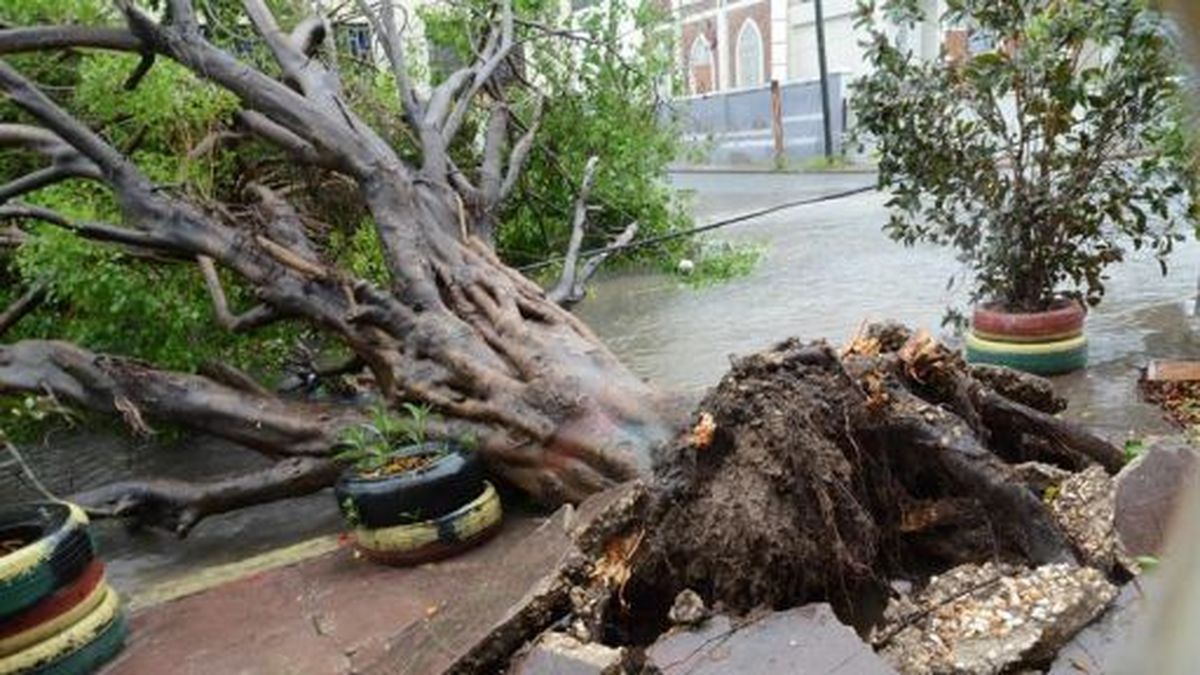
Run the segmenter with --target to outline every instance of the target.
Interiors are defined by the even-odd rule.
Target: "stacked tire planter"
[[[994,305],[986,305],[975,309],[971,331],[966,340],[967,356],[969,362],[1007,366],[1018,370],[1041,375],[1062,374],[1083,368],[1087,361],[1087,342],[1083,329],[1086,312],[1082,305],[1072,300],[1062,300],[1046,311],[1031,313],[1015,313],[1002,311]]]
[[[5,674],[73,675],[91,673],[120,652],[128,632],[116,592],[106,583],[103,564],[96,556],[86,516],[77,506],[59,502],[39,502],[0,508],[0,544],[7,544],[0,558],[0,672]]]
[[[449,557],[485,541],[499,529],[502,521],[501,503],[494,486],[485,480],[481,463],[475,454],[457,445],[421,444],[401,450],[401,455],[428,456],[429,461],[413,470],[377,477],[364,476],[352,468],[343,473],[335,485],[335,494],[343,514],[350,526],[357,550],[371,560],[395,566],[413,565]]]

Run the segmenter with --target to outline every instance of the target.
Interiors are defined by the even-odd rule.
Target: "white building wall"
[[[825,23],[826,60],[830,71],[846,72],[855,77],[866,73],[866,65],[859,42],[862,38],[854,29],[855,0],[825,0],[822,5]],[[788,80],[803,80],[819,77],[818,50],[814,6],[812,2],[799,2],[791,0],[788,15]]]

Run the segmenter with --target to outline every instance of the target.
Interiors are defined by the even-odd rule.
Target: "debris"
[[[1160,440],[1149,446],[1142,455],[1125,467],[1116,478],[1115,501],[1115,526],[1125,552],[1132,556],[1160,556],[1171,517],[1185,488],[1195,482],[1200,451],[1183,439],[1173,437]]]
[[[979,675],[1012,671],[1019,666],[1047,660],[1078,631],[1099,615],[1116,595],[1116,589],[1097,569],[1063,564],[1051,564],[1032,569],[989,563],[982,565],[963,565],[931,580],[928,586],[912,597],[894,600],[885,612],[886,624],[876,632],[875,642],[885,660],[902,673],[952,672]]]
[[[1057,492],[1049,502],[1050,510],[1055,519],[1082,554],[1083,562],[1105,572],[1111,570],[1117,561],[1117,550],[1114,518],[1115,488],[1114,481],[1100,465],[1093,465],[1082,472],[1071,475],[1058,485]]]
[[[525,654],[517,656],[508,672],[514,675],[615,675],[624,672],[625,653],[623,649],[607,647],[596,643],[585,643],[563,633],[547,632],[540,637]]]
[[[692,429],[689,444],[696,449],[705,449],[711,445],[716,429],[716,425],[713,416],[707,412],[702,412],[698,422]]]
[[[858,675],[894,675],[895,671],[884,663],[850,628],[839,621],[828,604],[812,604],[782,612],[770,612],[743,619],[731,619],[724,615],[715,616],[699,630],[675,631],[660,639],[646,651],[647,665],[657,667],[666,675],[700,675],[722,673],[752,673],[764,675],[802,672],[816,675],[835,672]]]
[[[709,613],[701,597],[694,591],[690,589],[685,589],[678,593],[670,610],[668,616],[672,623],[676,625],[692,626],[703,622],[708,618]]]
[[[1101,618],[1085,628],[1060,650],[1047,675],[1103,675],[1116,672],[1117,662],[1127,651],[1133,640],[1136,619],[1147,605],[1145,594],[1139,583],[1132,583],[1125,586],[1111,607]]]

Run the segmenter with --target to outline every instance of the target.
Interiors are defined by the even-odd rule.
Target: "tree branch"
[[[559,305],[573,294],[576,284],[578,258],[585,232],[587,203],[599,158],[593,155],[586,163],[579,193],[576,198],[571,236],[563,265],[562,273],[558,282],[552,290],[547,293],[547,298]]]
[[[0,55],[37,51],[43,51],[67,48],[92,48],[126,52],[140,52],[143,48],[143,43],[129,29],[117,28],[82,26],[39,26],[31,27],[12,28],[0,30]]]
[[[508,198],[515,188],[526,163],[542,119],[545,99],[539,95],[536,102],[533,118],[525,132],[513,147],[508,163],[508,168],[498,196],[498,203]]]
[[[78,223],[51,209],[21,202],[14,202],[0,206],[0,220],[15,219],[33,219],[63,228],[89,240],[126,245],[138,249],[146,249],[177,256],[182,253],[172,243],[153,235],[99,223]]]
[[[494,27],[489,43],[496,45],[490,54],[486,48],[482,55],[486,60],[472,67],[473,73],[471,84],[465,93],[460,96],[441,127],[444,138],[448,144],[458,133],[475,96],[489,80],[500,65],[510,55],[514,45],[514,20],[511,0],[500,0],[501,17]]]
[[[230,311],[227,299],[213,260],[206,256],[198,256],[197,260],[212,300],[218,325],[233,333],[246,331],[272,323],[280,318],[279,313],[268,305],[261,304],[239,315],[235,315]]]
[[[6,309],[0,313],[0,337],[24,317],[37,308],[46,298],[49,287],[48,283],[43,281],[36,283]]]
[[[221,437],[273,456],[326,456],[341,428],[358,420],[361,414],[352,409],[259,397],[200,376],[159,370],[130,359],[93,353],[63,341],[29,340],[0,346],[0,393],[50,393],[70,404],[104,414],[119,414],[127,420],[155,419],[172,422],[193,430]]]
[[[139,524],[167,530],[182,538],[204,518],[245,507],[313,493],[331,485],[341,469],[333,460],[306,457],[284,459],[266,469],[245,473],[206,483],[195,483],[166,479],[117,483],[71,496],[72,500],[82,505],[91,516],[130,518]]]

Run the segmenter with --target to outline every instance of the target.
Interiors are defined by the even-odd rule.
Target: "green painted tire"
[[[0,658],[0,673],[8,674],[67,675],[85,675],[97,669],[99,665],[113,657],[124,643],[126,629],[117,594],[110,587],[105,587],[105,598],[98,606],[73,625],[58,633],[13,655]]]
[[[0,620],[9,619],[38,603],[75,579],[86,569],[93,559],[94,549],[87,527],[87,517],[79,507],[67,503],[39,502],[27,504],[20,504],[0,510],[0,535],[8,533],[19,538],[29,537],[29,543],[6,555],[0,556]]]
[[[1063,340],[1038,343],[1010,343],[983,339],[973,333],[969,333],[966,340],[966,354],[968,362],[975,364],[987,364],[1003,366],[1038,375],[1052,375],[1068,373],[1083,368],[1087,361],[1087,340],[1083,335]]]

